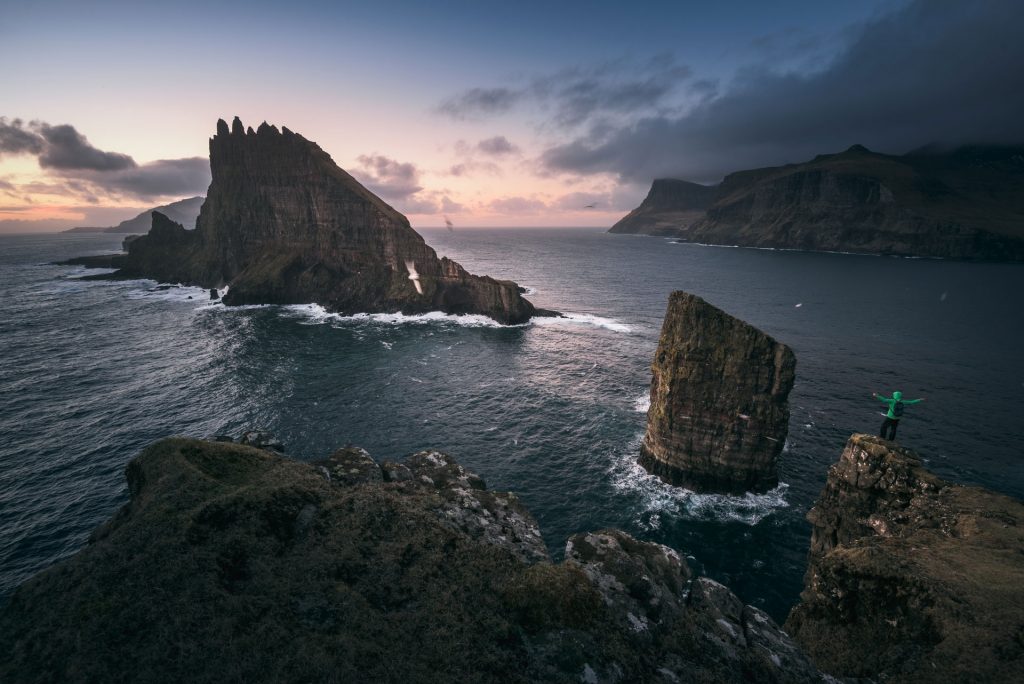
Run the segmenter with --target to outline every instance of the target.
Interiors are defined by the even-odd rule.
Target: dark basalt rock
[[[947,483],[925,469],[918,454],[872,435],[852,435],[838,462],[830,468],[826,485],[807,517],[813,527],[808,568],[800,602],[791,612],[785,627],[821,667],[832,674],[903,683],[948,682],[1019,682],[1024,665],[1024,503],[978,488]]]
[[[410,477],[383,478],[381,471],[401,472],[397,463],[381,470],[361,448],[349,447],[335,452],[323,465],[303,463],[245,445],[174,438],[150,446],[126,468],[131,501],[94,534],[89,547],[23,584],[0,611],[0,682],[280,682],[285,681],[468,682],[818,682],[822,674],[794,654],[792,643],[774,623],[718,585],[692,575],[675,551],[611,530],[573,537],[564,564],[551,564],[534,520],[513,495],[487,490],[482,480],[439,451],[418,452],[401,465]]]
[[[748,491],[763,492],[777,485],[777,460],[785,442],[789,419],[788,396],[795,378],[795,357],[790,349],[757,329],[725,313],[696,296],[678,290],[671,295],[652,369],[651,400],[646,433],[641,446],[640,464],[669,483],[703,491],[739,494]]]
[[[151,232],[129,244],[127,256],[117,258],[115,278],[140,277],[197,285],[206,288],[231,286],[223,299],[225,305],[318,303],[337,313],[402,312],[409,314],[439,310],[455,314],[483,314],[505,324],[520,324],[539,312],[521,296],[515,283],[469,274],[458,263],[438,256],[410,226],[407,219],[357,182],[316,145],[297,134],[264,123],[254,132],[247,132],[237,117],[230,128],[221,120],[210,143],[212,180],[194,231],[189,231],[154,211]],[[408,275],[407,262],[415,265],[422,295]]]

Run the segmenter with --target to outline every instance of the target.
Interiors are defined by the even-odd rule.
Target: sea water
[[[295,459],[317,459],[348,443],[365,447],[376,459],[399,459],[426,447],[446,451],[483,477],[490,488],[516,491],[539,521],[546,542],[557,559],[572,533],[614,526],[680,551],[697,571],[712,576],[781,621],[800,592],[810,531],[805,517],[851,432],[877,432],[882,405],[870,395],[898,390],[926,402],[908,407],[897,441],[920,452],[931,469],[946,478],[1024,497],[1024,353],[1024,266],[708,247],[586,229],[424,230],[428,243],[474,272],[518,281],[536,305],[568,314],[510,328],[478,316],[334,315],[315,305],[226,308],[197,287],[159,288],[153,281],[83,281],[86,269],[50,264],[75,255],[116,251],[121,238],[113,235],[0,236],[0,601],[29,576],[82,548],[92,530],[128,500],[123,466],[146,445],[168,435],[210,436],[259,426],[275,432]],[[669,293],[677,288],[694,293],[793,347],[798,361],[788,438],[780,460],[780,487],[763,494],[737,497],[697,494],[665,485],[635,465],[649,401],[650,367]]]

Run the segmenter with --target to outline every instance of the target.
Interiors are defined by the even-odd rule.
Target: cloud
[[[901,153],[925,144],[1024,143],[1024,91],[1016,81],[1024,69],[1024,43],[1017,34],[1024,23],[1024,4],[1014,0],[994,0],[982,4],[919,0],[857,27],[848,46],[831,63],[813,73],[775,72],[762,67],[746,69],[721,95],[711,96],[685,113],[644,115],[617,127],[594,127],[567,143],[551,147],[542,154],[541,163],[551,171],[577,173],[611,173],[626,181],[646,183],[657,177],[678,177],[698,181],[714,181],[733,170],[809,159],[822,152],[839,151],[857,142],[885,152]]]
[[[503,134],[477,142],[477,149],[484,154],[496,156],[502,156],[519,152],[519,147],[511,143]]]
[[[376,194],[387,200],[395,200],[404,199],[419,192],[423,189],[419,181],[419,170],[414,164],[399,162],[385,156],[373,154],[374,155],[359,155],[358,160],[361,170],[356,172],[367,187]]]
[[[187,196],[204,195],[211,180],[209,161],[201,157],[159,160],[112,173],[92,173],[83,178],[93,186],[111,194],[122,194],[141,199],[148,199],[165,196]]]
[[[463,120],[503,114],[511,110],[524,96],[522,92],[502,87],[497,88],[473,88],[463,92],[444,101],[437,106],[436,111],[455,120]]]
[[[547,210],[548,206],[544,201],[534,198],[530,198],[519,196],[511,196],[492,200],[485,206],[492,211],[505,214],[527,214],[538,213]]]
[[[40,123],[37,127],[46,144],[37,158],[41,167],[62,170],[75,170],[116,171],[137,166],[135,161],[127,155],[99,150],[88,143],[87,139],[72,126],[65,124],[56,126]]]
[[[532,103],[546,112],[548,123],[561,128],[573,127],[602,116],[616,116],[654,109],[662,104],[692,73],[688,67],[677,64],[671,55],[659,55],[645,61],[617,60],[589,67],[574,67],[531,78],[525,85],[515,88],[472,88],[442,102],[435,110],[456,120],[485,117],[506,113],[522,103]]]
[[[0,157],[4,154],[27,154],[38,155],[45,149],[45,141],[39,134],[25,128],[24,122],[20,119],[16,118],[10,120],[5,117],[0,117]]]
[[[36,157],[40,167],[50,173],[55,182],[30,184],[18,189],[29,193],[73,195],[80,201],[96,203],[104,196],[119,198],[124,197],[147,200],[163,197],[203,194],[210,181],[209,161],[200,157],[159,160],[139,165],[130,155],[99,150],[70,124],[52,125],[37,120],[26,124],[21,120],[0,117],[0,154],[28,154]]]

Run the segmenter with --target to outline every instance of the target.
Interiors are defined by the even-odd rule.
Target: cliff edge
[[[489,491],[481,479],[436,450],[416,453],[403,462],[375,463],[364,450],[347,446],[320,462],[302,463],[272,452],[281,445],[254,432],[245,441],[268,448],[174,437],[151,445],[126,467],[131,502],[95,532],[88,547],[23,584],[0,612],[0,680],[7,682],[223,682],[336,681],[413,682],[820,682],[821,675],[769,617],[708,578],[694,577],[675,551],[613,530],[576,534],[567,542],[565,562],[552,564],[533,518],[513,494]]]
[[[805,589],[785,624],[788,631],[809,651],[818,666],[835,675],[904,683],[947,682],[1019,682],[1024,668],[1024,503],[983,489],[947,483],[925,469],[918,454],[871,435],[852,435],[838,462],[830,468],[826,485],[808,517],[813,527]]]

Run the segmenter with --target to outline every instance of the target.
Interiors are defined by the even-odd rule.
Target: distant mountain
[[[156,211],[189,228],[194,228],[204,197],[196,196],[147,210],[132,218],[111,227],[76,227],[62,232],[114,233],[127,234],[125,233],[145,234],[149,231],[152,221],[152,212]]]
[[[616,233],[646,234],[657,235],[665,234],[674,235],[678,229],[687,227],[703,216],[715,197],[716,187],[702,185],[686,181],[673,179],[656,179],[642,204],[614,225],[609,232]]]
[[[667,192],[659,203],[649,202],[662,180],[655,181],[647,201],[612,228],[612,232],[639,232],[677,237],[684,241],[710,244],[994,260],[1024,260],[1024,147],[965,147],[949,151],[928,147],[899,156],[875,153],[857,144],[842,153],[819,156],[809,162],[732,173],[714,191],[713,200],[701,217],[693,218],[693,202],[683,195],[675,204]]]

